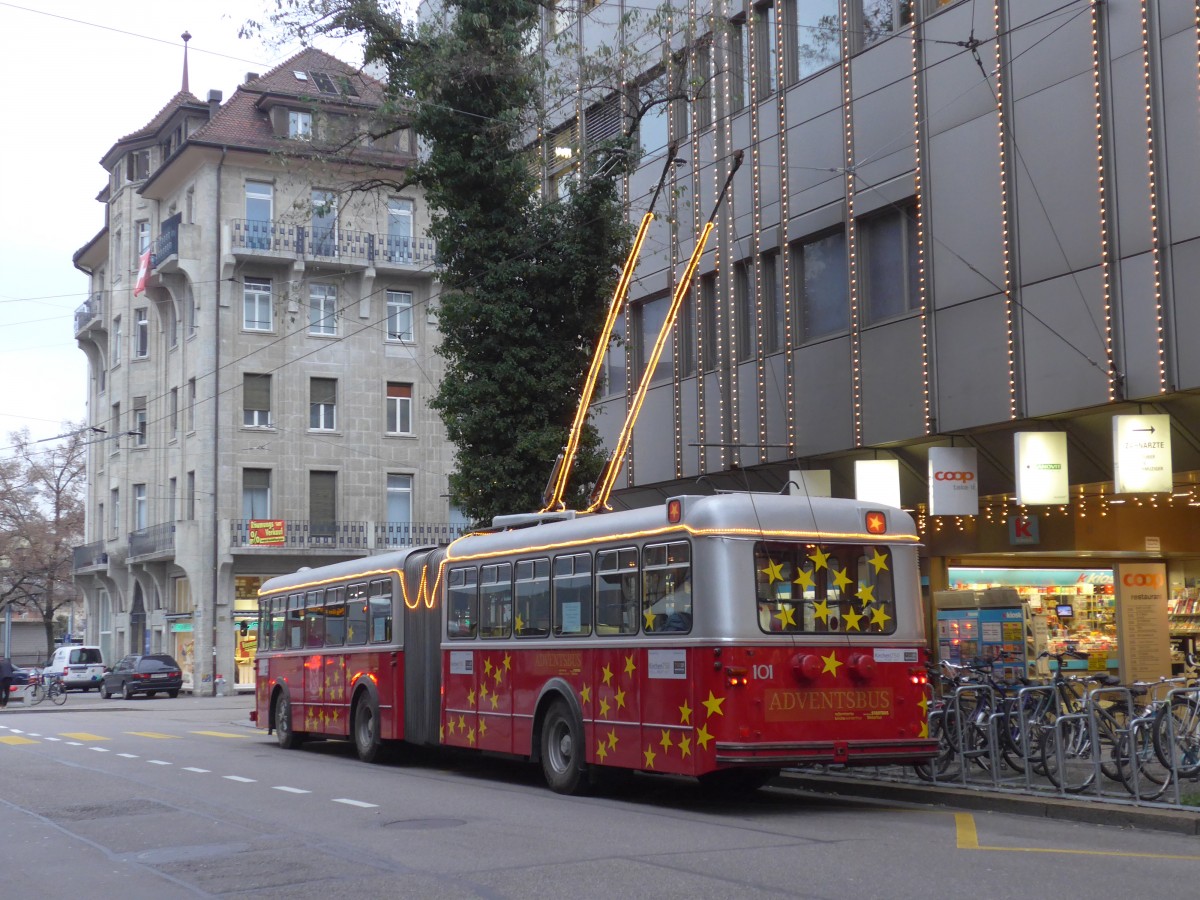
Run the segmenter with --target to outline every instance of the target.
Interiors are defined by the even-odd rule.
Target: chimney
[[[244,83],[247,84],[259,78],[259,73],[255,72],[246,72],[245,79]]]
[[[211,90],[208,92],[209,120],[213,118],[219,109],[223,96],[221,90]]]

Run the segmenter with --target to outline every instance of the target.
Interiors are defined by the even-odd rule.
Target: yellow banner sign
[[[285,542],[285,520],[251,520],[249,524],[249,544],[254,545],[264,545],[281,544]]]

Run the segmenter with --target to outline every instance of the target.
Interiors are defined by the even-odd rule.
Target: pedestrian
[[[0,708],[6,708],[8,703],[11,683],[14,671],[14,667],[10,658],[0,658]]]

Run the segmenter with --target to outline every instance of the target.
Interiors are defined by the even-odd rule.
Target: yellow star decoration
[[[489,698],[493,710],[498,709],[499,696],[493,692]]]
[[[783,581],[782,568],[782,564],[769,560],[767,566],[759,571],[768,577],[768,584],[770,585],[777,581]]]
[[[884,624],[892,618],[883,607],[879,607],[872,610],[871,619],[871,624],[879,626],[881,630],[887,626]]]
[[[795,622],[793,609],[789,606],[784,606],[773,616],[780,621],[782,627],[792,626],[795,627],[797,623]]]
[[[618,742],[618,737],[615,732],[615,730],[610,730],[607,736],[607,738],[609,749],[615,749]]]
[[[822,674],[829,673],[836,675],[837,670],[843,663],[837,660],[836,651],[832,651],[828,657],[820,657],[824,663]]]
[[[824,568],[828,569],[828,561],[829,555],[825,553],[818,547],[808,558],[814,563],[814,571]]]
[[[582,703],[585,704],[591,702],[591,687],[585,683],[580,693]]]
[[[447,717],[446,728],[449,734],[452,735],[455,733],[455,722],[453,717]]]
[[[724,715],[720,705],[724,702],[724,697],[716,698],[710,689],[708,699],[702,702],[707,711],[707,718],[716,715]]]
[[[475,703],[475,691],[472,687],[468,694],[468,704],[474,707]]]
[[[506,653],[503,660],[504,664],[504,668],[507,672],[511,670],[511,654]]]
[[[460,733],[464,732],[466,729],[465,715],[460,715],[458,721],[458,726]]]
[[[692,710],[686,701],[683,705],[678,708],[681,716],[681,724],[690,724]]]
[[[685,758],[691,755],[691,739],[688,737],[681,737],[678,745],[681,752],[681,757]]]
[[[487,726],[486,721],[481,719],[479,723],[478,729],[480,738],[482,740],[486,734]]]
[[[644,752],[645,762],[645,768],[651,769],[654,768],[654,762],[656,755],[649,744]]]
[[[626,657],[625,667],[624,671],[627,676],[632,676],[636,669],[633,654]]]
[[[496,667],[494,671],[494,678],[496,685],[500,685],[502,681],[503,675],[503,670],[498,667]]]
[[[603,762],[607,757],[607,750],[604,739],[599,740],[596,752],[596,758]]]
[[[804,588],[815,588],[815,582],[812,573],[805,569],[800,569],[793,583],[801,585]]]
[[[860,621],[863,617],[863,615],[854,611],[851,606],[842,616],[847,631],[853,630],[857,631],[861,631]]]
[[[519,634],[523,631],[524,627],[524,623],[522,617],[518,614],[514,621],[514,626],[517,633]]]
[[[486,682],[480,684],[479,693],[480,698],[481,702],[488,694],[488,690],[487,687]]]
[[[877,548],[873,548],[873,557],[867,562],[874,567],[876,572],[888,569],[887,560],[887,555],[879,552]]]
[[[670,748],[674,745],[669,730],[663,729],[661,733],[660,745],[662,746],[664,753],[669,753]]]
[[[918,737],[923,738],[929,738],[928,727],[928,722],[926,721],[921,723],[920,731],[919,732]]]
[[[846,574],[844,569],[840,569],[833,572],[833,579],[838,590],[840,591],[852,583],[852,581]]]
[[[468,743],[473,746],[475,743],[475,738],[476,736],[474,727],[468,731]]]
[[[712,740],[712,736],[707,730],[706,725],[702,725],[696,732],[696,744],[703,749],[707,749],[708,742]]]
[[[624,708],[625,704],[625,691],[619,690],[615,692],[614,696],[617,703],[617,708],[619,709]]]
[[[445,737],[445,726],[439,726],[439,741],[444,743]]]
[[[920,707],[923,716],[927,716],[928,714],[929,698],[923,696],[917,705]]]
[[[609,685],[613,676],[611,671],[607,663],[602,670],[602,680],[605,685]]]
[[[607,698],[602,697],[600,701],[600,709],[599,713],[601,717],[607,718],[610,708]]]
[[[813,606],[814,617],[828,624],[828,622],[831,612],[826,599],[822,599]]]
[[[347,634],[346,641],[348,644],[352,644],[356,643],[354,639],[355,637],[355,630],[353,625],[347,626]]]
[[[485,659],[484,664],[484,671],[485,675],[492,673],[492,664],[490,659]]]
[[[644,612],[645,627],[647,631],[652,631],[654,627],[655,614],[649,609]]]
[[[860,583],[857,592],[857,597],[862,601],[865,606],[875,601],[873,594],[874,586]]]

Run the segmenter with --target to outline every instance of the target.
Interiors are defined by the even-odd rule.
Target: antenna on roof
[[[186,31],[180,36],[184,42],[184,53],[182,83],[182,92],[187,93],[189,89],[188,66],[187,49],[191,36],[189,32]]]

